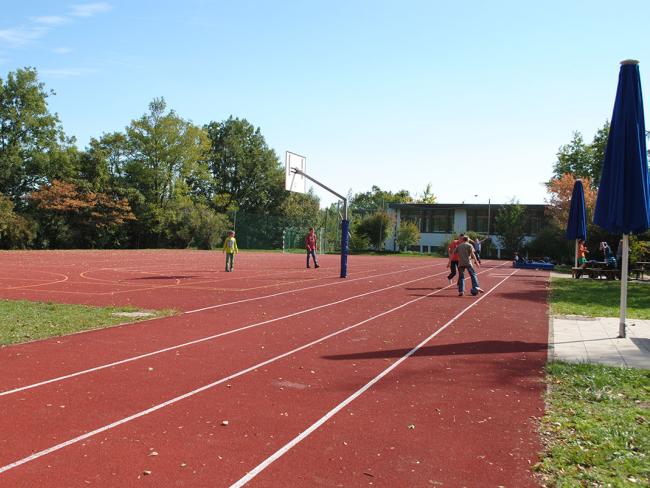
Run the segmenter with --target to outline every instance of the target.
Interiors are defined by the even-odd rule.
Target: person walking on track
[[[455,250],[458,256],[458,270],[459,274],[458,281],[458,292],[459,296],[463,296],[464,292],[464,271],[467,270],[470,276],[471,282],[472,283],[471,294],[475,297],[479,292],[483,292],[484,290],[480,288],[476,273],[472,265],[472,261],[476,262],[476,257],[473,245],[469,243],[469,239],[467,236],[463,236],[462,241],[456,248]]]
[[[453,279],[456,274],[458,266],[458,256],[456,252],[457,246],[461,243],[464,234],[460,233],[458,238],[453,240],[448,247],[448,252],[449,260],[447,266],[451,270],[447,278],[450,286],[453,282]]]
[[[307,235],[305,239],[305,243],[307,254],[306,268],[310,268],[310,255],[313,259],[315,269],[320,267],[317,260],[316,253],[317,239],[313,227],[310,227]]]

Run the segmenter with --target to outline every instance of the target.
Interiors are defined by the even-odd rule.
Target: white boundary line
[[[364,293],[342,299],[306,309],[282,316],[251,324],[191,341],[179,344],[136,356],[131,357],[68,374],[5,391],[0,391],[0,397],[5,396],[52,383],[61,381],[115,366],[127,363],[200,343],[274,322],[307,313],[317,310],[349,301],[358,298],[381,292],[411,283],[431,278],[446,273],[446,270],[442,272],[429,275]]]
[[[86,433],[30,455],[7,465],[0,467],[0,474],[54,452],[139,418],[198,394],[209,389],[284,358],[302,350],[358,327],[364,324],[436,294],[455,285],[452,284],[420,297],[408,301],[402,304],[339,330],[279,355],[261,362],[191,391],[149,408]],[[452,320],[456,320],[460,315],[480,301],[492,291],[491,290],[462,311]],[[393,368],[401,362],[404,358],[394,364]],[[355,398],[361,394],[357,392]],[[507,279],[506,277],[497,286]],[[388,372],[391,368],[384,373],[384,376]],[[413,353],[416,349],[409,353],[409,355]],[[366,389],[372,385],[368,384]]]
[[[421,348],[433,338],[443,331],[470,309],[475,306],[505,281],[517,272],[515,269],[510,275],[503,279],[482,296],[461,311],[445,324],[434,332],[379,374],[331,410],[312,425],[270,456],[239,480],[230,486],[230,488],[240,488],[250,481],[262,471],[307,437],[321,426],[337,413],[361,395]]]
[[[189,314],[223,307],[231,305],[269,298],[273,298],[279,296],[287,294],[329,286],[334,286],[361,280],[385,276],[415,270],[419,270],[440,265],[439,264],[422,266],[384,273],[351,279],[346,279],[343,281],[339,281],[332,283],[325,283],[321,284],[297,289],[287,290],[272,294],[259,297],[253,297],[211,306],[183,312],[183,314]]]
[[[66,335],[64,337],[74,336],[84,334],[126,326],[133,326],[147,323],[151,321],[167,319],[201,311],[233,305],[250,301],[260,300],[296,292],[294,293],[321,287],[332,286],[362,280],[386,276],[394,274],[423,269],[438,266],[433,264],[383,273],[362,277],[340,281],[301,288],[297,288],[273,294],[256,297],[229,302],[194,310],[184,311],[176,315],[169,316],[155,317],[134,322],[124,322],[119,324],[74,332]],[[39,339],[11,345],[22,345],[40,341],[46,339]],[[53,338],[55,339],[62,336],[58,336]],[[69,292],[73,294],[79,292]]]

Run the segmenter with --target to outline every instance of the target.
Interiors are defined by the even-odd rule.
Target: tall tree
[[[519,250],[525,237],[526,231],[526,215],[525,208],[513,199],[510,204],[502,206],[497,213],[495,220],[495,231],[499,238],[503,247],[508,251],[513,253]]]
[[[598,186],[606,149],[607,142],[609,131],[609,122],[605,122],[605,124],[598,130],[590,144],[585,143],[581,132],[574,132],[571,142],[560,147],[553,170],[553,179],[557,179],[568,173],[580,178],[588,178],[594,187]]]
[[[369,192],[356,193],[350,200],[350,207],[353,212],[373,212],[379,209],[384,209],[388,203],[408,203],[413,201],[413,199],[407,190],[401,190],[395,193],[388,191],[383,191],[380,187],[373,185]]]
[[[129,200],[139,224],[130,226],[135,247],[167,245],[165,225],[172,221],[178,205],[175,200],[182,199],[191,193],[190,181],[198,174],[205,174],[207,170],[205,159],[208,147],[208,140],[203,130],[178,116],[172,109],[168,111],[164,99],[158,98],[150,103],[148,112],[139,119],[132,121],[123,137],[118,134],[107,136],[101,139],[98,150],[106,147],[109,167],[120,187],[130,187]]]
[[[432,189],[432,185],[429,181],[426,186],[421,196],[417,198],[417,203],[428,204],[435,204],[438,198],[433,194]]]
[[[147,202],[162,208],[173,197],[178,185],[186,187],[187,180],[197,170],[208,148],[208,142],[204,132],[199,128],[177,116],[173,110],[166,113],[166,103],[163,98],[153,99],[149,106],[149,112],[131,123],[126,132],[128,153],[127,161],[124,165],[124,173],[145,197]]]
[[[210,197],[216,209],[222,211],[237,209],[247,211],[275,211],[286,196],[283,183],[284,171],[275,152],[268,147],[259,127],[257,129],[245,119],[231,117],[222,122],[212,122],[205,126],[210,142],[208,162],[213,178],[210,190]]]
[[[38,81],[37,72],[32,68],[26,68],[9,73],[5,80],[0,77],[0,192],[10,196],[17,206],[23,205],[25,196],[40,185],[56,178],[70,177],[75,173],[76,153],[72,139],[66,138],[57,115],[50,113],[46,99],[54,93],[45,89],[44,84]]]

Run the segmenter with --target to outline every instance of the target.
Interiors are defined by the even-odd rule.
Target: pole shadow
[[[503,354],[525,352],[533,352],[546,351],[548,347],[546,343],[515,341],[482,341],[448,344],[422,347],[412,355],[413,357],[422,356],[438,356],[461,355],[488,354]],[[325,359],[332,360],[349,360],[372,359],[397,358],[404,356],[412,349],[409,348],[373,351],[348,354],[321,356]]]

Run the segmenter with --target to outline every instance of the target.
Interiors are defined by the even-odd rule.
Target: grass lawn
[[[557,315],[579,315],[595,317],[615,317],[619,316],[620,292],[620,281],[615,281],[560,278],[553,278],[551,282],[551,292],[550,296],[551,308],[551,313]],[[627,317],[641,319],[650,319],[650,283],[628,282]]]
[[[547,364],[547,413],[540,426],[546,450],[536,468],[544,486],[563,487],[600,487],[649,486],[650,464],[650,370],[631,369],[589,364],[571,364],[555,362]]]
[[[79,331],[99,328],[174,314],[173,310],[164,310],[148,311],[154,315],[144,317],[129,317],[113,315],[122,312],[134,312],[139,310],[132,307],[98,307],[37,302],[0,300],[0,344],[4,345],[29,341],[68,334]]]

